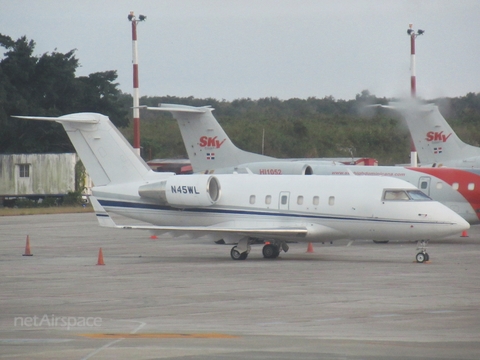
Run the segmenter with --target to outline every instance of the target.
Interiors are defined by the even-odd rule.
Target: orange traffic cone
[[[158,239],[157,235],[153,234],[150,236],[150,239],[155,240],[153,239]]]
[[[103,257],[102,247],[101,249],[100,247],[98,255],[98,260],[97,265],[105,265]]]
[[[33,256],[33,254],[31,252],[30,248],[30,244],[29,235],[27,235],[26,241],[25,254],[24,252],[23,256]]]
[[[314,253],[313,246],[311,242],[309,242],[308,245],[306,253]]]
[[[461,237],[468,237],[468,234],[466,230],[464,230],[461,235]]]

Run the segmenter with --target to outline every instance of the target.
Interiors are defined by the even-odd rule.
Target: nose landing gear
[[[417,242],[417,250],[419,250],[421,251],[417,253],[416,258],[417,263],[423,263],[429,261],[429,256],[427,252],[426,253],[426,249],[428,242],[428,240],[422,240]]]

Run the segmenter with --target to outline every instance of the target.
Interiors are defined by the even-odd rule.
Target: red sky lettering
[[[451,132],[449,135],[444,135],[443,132],[444,131],[438,132],[431,131],[427,133],[426,138],[427,141],[439,141],[446,142],[448,139],[452,134]]]
[[[199,143],[200,147],[217,148],[217,149],[221,147],[222,145],[226,140],[227,139],[225,139],[221,141],[217,140],[217,136],[213,137],[202,136],[201,138],[200,136],[200,141]]]

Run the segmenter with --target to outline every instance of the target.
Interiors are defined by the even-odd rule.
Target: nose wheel
[[[420,252],[416,255],[416,259],[417,263],[422,263],[426,261],[429,261],[429,257],[428,253],[424,252]]]
[[[426,249],[428,242],[428,240],[422,240],[418,242],[417,246],[417,250],[419,250],[421,251],[417,253],[416,258],[417,263],[423,263],[429,261],[429,256],[427,252],[426,253]]]

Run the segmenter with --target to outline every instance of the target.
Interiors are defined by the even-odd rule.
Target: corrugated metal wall
[[[63,154],[22,154],[0,155],[0,196],[44,195],[49,195],[66,194],[67,192],[75,190],[75,172],[76,154],[65,153]],[[20,177],[20,169],[21,165],[29,165],[23,166],[23,170],[28,167],[29,173],[29,177]]]

